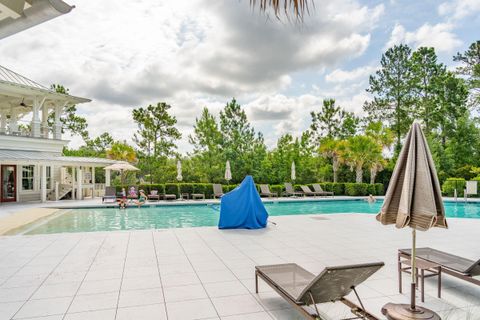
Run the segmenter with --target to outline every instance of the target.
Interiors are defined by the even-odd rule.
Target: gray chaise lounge
[[[268,185],[266,184],[261,184],[260,187],[260,196],[275,197],[279,196],[277,195],[279,194],[273,193],[271,192]]]
[[[304,196],[304,194],[303,192],[295,191],[291,183],[285,183],[285,192],[283,192],[283,195],[288,196]]]
[[[334,192],[326,191],[324,191],[320,185],[320,184],[316,183],[318,184],[313,184],[312,187],[313,187],[315,192],[320,194],[321,195],[327,196],[329,195],[333,197],[334,196]]]
[[[383,262],[374,263],[342,266],[325,268],[320,274],[316,276],[294,263],[260,266],[255,266],[255,277],[256,291],[258,294],[258,276],[263,280],[307,319],[322,319],[323,316],[318,309],[317,304],[322,303],[339,301],[348,306],[353,314],[359,318],[372,320],[378,318],[366,311],[355,288],[363,282],[384,265]],[[353,290],[360,304],[359,306],[345,297]]]
[[[105,187],[105,193],[103,197],[102,195],[102,203],[109,202],[106,200],[110,200],[111,203],[115,203],[116,201],[117,196],[116,195],[116,188],[114,187]]]
[[[480,259],[476,261],[468,259],[448,253],[428,247],[416,248],[416,257],[436,264],[441,266],[441,272],[458,278],[480,286],[480,278],[473,278],[480,275]],[[400,258],[410,258],[411,254],[411,249],[399,249],[398,254],[398,261],[400,266]]]
[[[220,198],[224,195],[223,190],[223,188],[221,184],[213,184],[213,195],[214,199],[216,198]]]
[[[303,192],[306,196],[320,196],[324,194],[320,192],[318,192],[312,191],[309,187],[305,185],[302,185],[300,186]]]

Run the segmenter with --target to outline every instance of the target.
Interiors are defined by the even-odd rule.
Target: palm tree
[[[352,171],[355,170],[357,183],[362,183],[363,179],[363,171],[364,167],[372,162],[372,160],[380,155],[382,150],[379,144],[376,143],[371,137],[364,135],[358,135],[352,137],[348,139],[347,144],[345,155],[345,161],[350,167]]]
[[[333,177],[333,181],[335,184],[338,180],[338,171],[344,159],[344,154],[346,150],[346,141],[342,140],[339,140],[331,138],[326,138],[321,142],[319,150],[323,156],[332,160]]]
[[[365,130],[365,134],[370,137],[380,146],[382,151],[385,148],[390,148],[394,141],[394,136],[393,132],[389,129],[383,126],[382,122],[378,121],[376,122],[370,122]],[[378,172],[382,171],[386,165],[386,161],[383,156],[381,152],[373,154],[369,164],[370,168],[370,183],[373,184],[375,183],[375,179]]]
[[[125,161],[131,163],[137,162],[136,153],[134,149],[134,148],[124,142],[123,143],[118,141],[112,143],[111,148],[106,151],[107,157],[107,158],[120,161]]]
[[[111,148],[106,151],[107,158],[120,161],[125,161],[131,163],[135,163],[137,160],[135,149],[131,146],[125,142],[121,142],[117,141],[111,144]],[[126,171],[122,171],[120,177],[122,184],[123,184],[128,174]]]
[[[310,8],[309,4],[311,1],[311,7],[315,6],[313,0],[250,0],[250,4],[253,8],[259,5],[260,11],[265,12],[271,8],[273,10],[276,17],[279,18],[282,13],[287,17],[289,17],[291,12],[293,12],[293,16],[298,20],[302,21],[305,13],[309,13]]]
[[[383,157],[381,153],[374,153],[376,154],[372,154],[372,159],[370,159],[370,184],[374,184],[375,183],[375,179],[378,173],[384,169],[387,163],[387,162]]]

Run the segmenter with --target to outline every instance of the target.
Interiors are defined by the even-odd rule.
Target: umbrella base
[[[390,320],[441,320],[440,316],[435,312],[425,308],[417,306],[415,310],[411,309],[409,304],[398,304],[388,303],[382,307],[382,314],[386,316]]]

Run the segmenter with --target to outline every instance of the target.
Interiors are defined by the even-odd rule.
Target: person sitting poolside
[[[139,195],[138,200],[135,201],[135,204],[139,206],[137,207],[141,207],[144,203],[145,205],[146,200],[146,196],[143,190],[140,190],[140,197]]]

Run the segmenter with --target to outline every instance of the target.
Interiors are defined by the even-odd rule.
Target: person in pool
[[[144,203],[145,205],[146,200],[146,196],[143,190],[140,190],[140,194],[138,198],[139,199],[135,201],[135,204],[138,205],[139,209]]]
[[[366,201],[370,204],[374,203],[376,202],[376,198],[371,194],[367,197]]]

